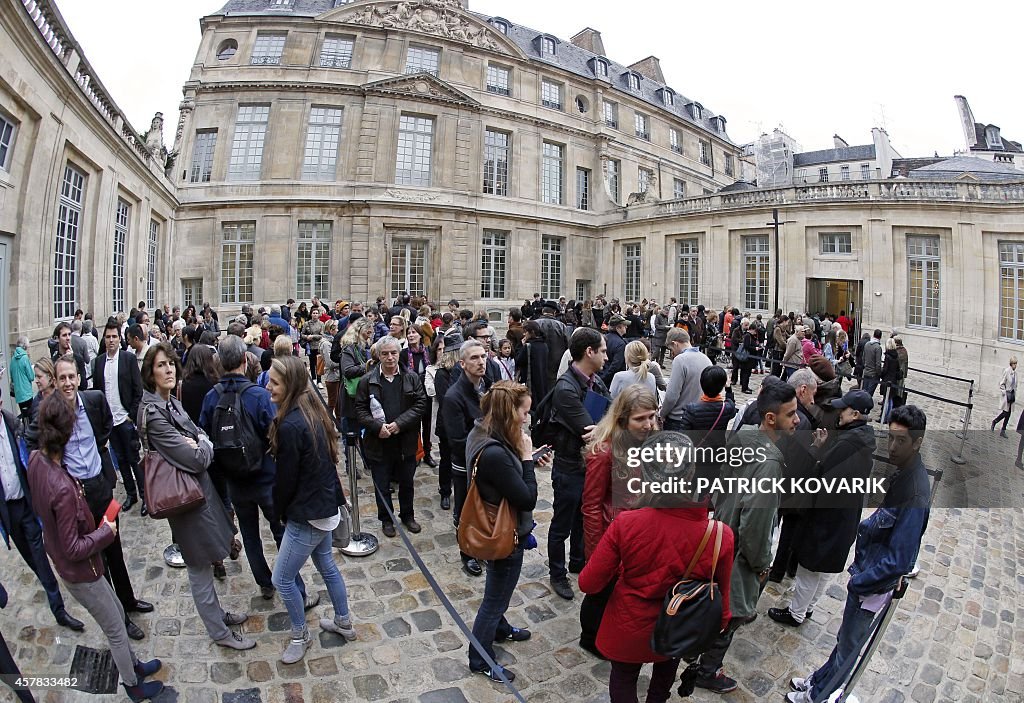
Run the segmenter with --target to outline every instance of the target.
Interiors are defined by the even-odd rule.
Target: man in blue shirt
[[[835,647],[826,663],[806,678],[793,678],[790,683],[794,691],[786,696],[789,703],[806,703],[829,696],[838,686],[843,684],[857,662],[860,652],[879,612],[884,609],[914,566],[928,521],[930,506],[930,488],[927,472],[920,454],[926,428],[926,416],[917,406],[907,405],[894,409],[890,414],[888,448],[890,460],[899,470],[889,481],[881,506],[859,526],[853,563],[849,568],[848,596]]]
[[[113,426],[112,413],[102,391],[92,390],[79,391],[80,378],[74,358],[69,355],[58,358],[55,365],[57,391],[76,409],[76,420],[72,435],[65,449],[64,462],[70,474],[79,481],[96,524],[100,522],[113,497],[112,491],[116,478],[108,446],[108,442]],[[136,598],[124,559],[119,529],[113,543],[101,552],[107,567],[105,576],[112,585],[126,615],[126,628],[130,639],[139,640],[144,638],[144,633],[126,614],[133,612],[153,612],[153,604]],[[38,426],[35,419],[25,435],[29,449],[37,449]]]

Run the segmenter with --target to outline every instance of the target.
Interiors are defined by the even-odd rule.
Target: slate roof
[[[923,157],[921,158],[908,158],[894,159],[892,163],[892,174],[907,177],[911,171],[943,161],[950,157]]]
[[[957,178],[966,174],[972,175],[983,181],[1024,181],[1024,171],[1016,168],[1012,164],[999,163],[986,159],[968,156],[957,156],[911,170],[908,175],[909,179],[928,180],[948,180]]]
[[[752,190],[756,190],[757,188],[756,182],[752,183],[747,181],[738,180],[733,183],[721,188],[718,192],[722,193],[739,192]]]
[[[794,153],[794,167],[820,164],[855,161],[865,161],[874,159],[876,155],[874,144],[845,147],[798,153]]]
[[[589,60],[599,56],[551,35],[518,25],[501,16],[508,25],[507,37],[521,49],[530,60],[540,64],[546,64],[588,79],[594,79],[595,75],[588,64]],[[673,90],[675,104],[671,107],[665,105],[657,91],[667,86],[641,75],[641,93],[635,93],[627,89],[623,75],[631,69],[602,55],[609,65],[609,80],[612,86],[621,92],[640,99],[658,110],[666,111],[728,142],[733,143],[725,132],[719,132],[716,128],[714,118],[718,116],[702,105],[702,118],[698,120],[691,117],[686,106],[695,101]],[[271,0],[229,0],[215,15],[286,17],[291,16],[314,17],[335,8],[350,4],[337,0],[293,0],[290,6],[284,7],[271,5]],[[556,56],[541,55],[535,41],[540,35],[549,36],[557,40]],[[479,13],[467,12],[485,22],[498,18]],[[568,96],[568,104],[572,104],[572,96]]]
[[[993,151],[994,149],[988,145],[986,130],[987,125],[975,122],[975,127],[977,146],[971,148],[972,151]],[[1004,137],[1000,133],[1000,137],[1003,147],[1003,151],[1013,153],[1024,153],[1021,143],[1009,140]]]

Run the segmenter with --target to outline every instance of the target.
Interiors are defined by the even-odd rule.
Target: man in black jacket
[[[112,489],[117,480],[107,444],[114,424],[112,415],[103,393],[93,390],[78,391],[81,378],[71,357],[60,357],[55,364],[55,386],[67,402],[75,408],[76,420],[72,437],[65,448],[64,463],[69,473],[81,483],[85,498],[96,524],[100,522],[113,497]],[[140,640],[144,638],[144,633],[126,614],[133,612],[153,612],[154,606],[150,603],[137,599],[126,567],[118,529],[113,542],[102,553],[106,567],[105,576],[112,585],[126,615],[126,629],[130,638]],[[29,450],[37,449],[38,425],[34,419],[26,433],[26,440]]]
[[[443,424],[450,450],[455,503],[453,518],[457,528],[468,488],[468,471],[466,449],[467,438],[476,420],[481,417],[480,398],[492,385],[486,374],[487,351],[478,340],[470,339],[462,343],[460,350],[462,369],[461,374],[451,374],[455,379],[445,395],[441,411]],[[477,560],[460,551],[464,571],[471,576],[480,576],[483,570]]]
[[[573,360],[568,369],[555,383],[551,394],[552,420],[556,427],[554,445],[555,454],[552,471],[553,497],[553,514],[548,533],[549,574],[553,591],[562,598],[573,599],[574,593],[567,577],[565,542],[568,537],[570,544],[569,572],[580,573],[585,563],[581,506],[586,468],[582,451],[589,440],[597,419],[592,417],[584,405],[584,401],[589,391],[608,397],[608,391],[598,374],[607,360],[605,338],[596,330],[581,327],[574,332],[570,345],[570,353]]]
[[[383,337],[376,345],[381,364],[361,377],[356,394],[355,407],[357,419],[365,429],[364,448],[377,492],[376,498],[379,517],[384,535],[393,538],[397,534],[391,516],[393,510],[391,481],[394,477],[399,483],[399,517],[409,532],[418,533],[422,530],[414,516],[414,476],[421,418],[426,408],[427,398],[418,374],[402,368],[398,361],[400,350],[399,341],[392,337]]]
[[[0,426],[0,480],[0,532],[9,550],[11,540],[26,563],[36,576],[45,591],[50,608],[58,624],[77,631],[84,630],[84,624],[67,613],[60,589],[45,552],[39,519],[33,509],[26,470],[21,458],[17,440],[19,421],[7,412],[3,410]]]
[[[126,512],[142,497],[141,515],[147,515],[143,475],[138,459],[140,446],[138,433],[134,424],[143,392],[141,374],[134,354],[121,350],[120,331],[116,321],[108,321],[103,330],[103,339],[106,352],[95,358],[92,389],[103,393],[111,410],[113,421],[110,439],[117,465],[121,473],[127,497],[121,508]]]
[[[610,386],[615,373],[626,369],[624,354],[626,343],[624,336],[629,323],[624,317],[618,314],[613,314],[609,321],[609,331],[606,336],[607,356],[607,363],[599,375],[606,386]]]
[[[784,479],[805,479],[816,475],[817,458],[812,452],[815,429],[819,426],[810,408],[814,405],[814,396],[817,390],[818,379],[809,368],[796,369],[787,381],[796,391],[799,424],[792,434],[783,436],[778,444],[785,458]],[[792,494],[781,497],[778,511],[781,521],[780,537],[774,560],[769,573],[768,580],[779,584],[787,574],[791,577],[795,576],[797,568],[796,549],[798,536],[800,532],[802,512],[812,504],[812,497],[805,494]]]
[[[567,326],[556,318],[558,311],[557,303],[549,301],[542,305],[541,309],[542,313],[536,320],[544,336],[547,347],[547,388],[552,387],[557,377],[557,372],[564,353],[569,346],[570,336]],[[539,403],[542,398],[534,398]]]

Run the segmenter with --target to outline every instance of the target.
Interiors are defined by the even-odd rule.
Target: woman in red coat
[[[634,703],[638,700],[636,686],[643,663],[654,662],[646,699],[648,703],[662,703],[668,700],[680,659],[668,659],[653,652],[650,646],[651,635],[666,593],[681,577],[697,549],[708,525],[706,504],[687,503],[684,497],[660,494],[645,494],[644,507],[621,513],[611,524],[579,578],[579,586],[585,593],[597,593],[618,577],[598,632],[596,646],[612,663],[609,685],[610,703]],[[723,533],[722,546],[713,575],[723,597],[722,628],[730,621],[729,594],[734,542],[732,531],[726,527]],[[662,465],[644,464],[643,481],[662,481],[692,473],[693,465],[677,468],[670,464]],[[690,576],[708,580],[712,573],[712,549],[705,549]],[[688,440],[675,433],[658,433],[643,445],[659,444],[685,445]]]
[[[593,438],[585,455],[586,469],[582,506],[585,556],[589,560],[611,522],[620,511],[632,507],[631,497],[624,490],[626,475],[623,471],[640,476],[640,471],[627,468],[627,455],[631,448],[639,447],[656,428],[657,398],[645,385],[635,384],[627,387],[619,394],[595,429]],[[595,644],[598,629],[614,585],[614,579],[600,592],[586,595],[580,609],[581,636],[579,641],[580,647],[603,659]]]

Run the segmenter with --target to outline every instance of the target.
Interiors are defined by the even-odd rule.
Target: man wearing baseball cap
[[[611,316],[608,323],[609,330],[606,335],[607,355],[608,361],[600,375],[606,386],[610,386],[615,373],[626,369],[624,356],[626,343],[624,335],[629,325],[629,320],[617,313]]]
[[[863,493],[829,493],[822,491],[812,497],[811,507],[801,515],[802,532],[795,547],[798,564],[792,599],[788,608],[770,608],[767,615],[775,621],[788,626],[799,626],[809,615],[829,584],[831,574],[841,573],[846,565],[850,549],[856,538],[864,501]],[[868,423],[868,416],[873,407],[873,399],[863,390],[851,390],[841,398],[832,400],[831,405],[840,411],[837,438],[818,463],[814,475],[825,480],[866,479],[871,473],[876,442],[872,427]],[[820,429],[815,432],[814,448],[822,447],[827,431]]]

